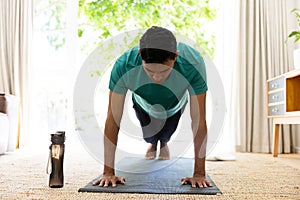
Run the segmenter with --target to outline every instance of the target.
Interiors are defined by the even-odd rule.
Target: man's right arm
[[[125,178],[115,176],[115,171],[114,167],[115,161],[115,154],[117,145],[119,129],[122,116],[125,98],[125,94],[118,94],[110,91],[109,96],[109,102],[104,132],[104,163],[103,176],[92,185],[98,185],[101,187],[108,187],[110,183],[114,187],[116,187],[117,183],[125,183]]]

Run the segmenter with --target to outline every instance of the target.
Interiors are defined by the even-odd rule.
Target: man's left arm
[[[205,162],[206,154],[207,136],[206,113],[206,93],[195,95],[190,96],[190,113],[192,124],[191,123],[193,133],[194,151],[194,160],[195,158],[194,166],[194,170],[193,177],[187,177],[182,179],[182,184],[190,183],[193,188],[199,187],[201,188],[211,186],[211,183],[206,179]]]

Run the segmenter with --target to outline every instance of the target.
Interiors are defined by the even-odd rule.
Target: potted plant
[[[296,8],[295,8],[290,12],[295,13],[298,25],[298,30],[293,31],[287,36],[290,38],[294,38],[294,43],[298,43],[296,42],[300,41],[300,9]],[[298,48],[294,50],[294,67],[296,68],[300,68],[300,48]]]

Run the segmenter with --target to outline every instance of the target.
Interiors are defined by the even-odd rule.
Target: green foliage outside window
[[[66,3],[65,1],[51,0],[35,0],[35,11],[34,16],[35,14],[34,21],[34,29],[37,30],[42,31],[47,33],[46,36],[51,46],[53,46],[56,50],[63,46],[65,43],[66,37],[65,33],[66,29]]]
[[[214,33],[211,28],[216,16],[216,9],[209,0],[121,0],[78,0],[78,29],[79,45],[83,52],[89,53],[101,43],[110,37],[126,31],[141,29],[147,29],[153,25],[160,26],[167,28],[191,39],[197,42],[205,52],[209,56],[213,57],[215,45],[215,38]],[[66,15],[67,5],[65,0],[35,0],[35,28],[45,32],[50,45],[57,49],[64,47],[66,39]]]
[[[216,9],[212,7],[209,0],[125,0],[79,0],[79,18],[80,20],[78,32],[78,36],[84,38],[87,30],[93,31],[97,36],[95,43],[100,43],[109,37],[118,33],[135,29],[145,29],[155,25],[165,27],[196,41],[204,50],[209,56],[213,57],[215,42],[215,37],[208,28],[211,23],[216,17]]]

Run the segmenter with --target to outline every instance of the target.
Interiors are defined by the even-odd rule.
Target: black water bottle
[[[51,135],[51,142],[52,142],[49,148],[50,149],[48,165],[47,170],[48,170],[48,174],[50,174],[49,181],[49,187],[54,188],[60,188],[64,186],[64,179],[63,164],[64,156],[65,144],[64,146],[65,138],[65,132],[63,131],[57,131],[56,133],[52,134]]]
[[[7,114],[7,103],[5,95],[6,94],[0,93],[0,112],[3,112],[1,113]]]

